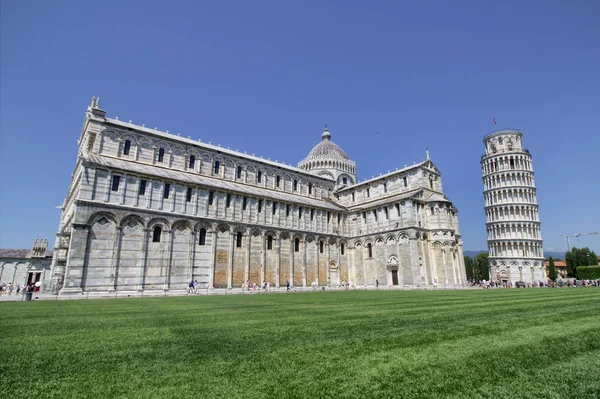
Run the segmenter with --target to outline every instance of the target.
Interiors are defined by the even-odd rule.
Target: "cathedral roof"
[[[349,160],[349,158],[343,150],[337,145],[331,141],[331,133],[325,127],[325,131],[322,135],[322,141],[313,148],[310,152],[305,161],[314,160]]]

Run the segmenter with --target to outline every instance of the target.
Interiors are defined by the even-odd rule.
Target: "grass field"
[[[0,303],[0,387],[3,397],[109,398],[256,397],[379,397],[600,398],[600,289],[588,288],[416,292],[412,291],[350,292],[127,299]]]

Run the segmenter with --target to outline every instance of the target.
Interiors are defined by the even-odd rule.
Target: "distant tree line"
[[[464,257],[465,262],[465,266],[467,278],[471,279],[475,281],[485,280],[489,280],[488,253],[481,253],[474,258],[467,256]]]

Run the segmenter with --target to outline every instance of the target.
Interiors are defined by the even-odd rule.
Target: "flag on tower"
[[[496,119],[494,116],[493,119],[494,125],[496,125]]]

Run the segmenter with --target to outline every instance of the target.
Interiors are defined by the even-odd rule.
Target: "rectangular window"
[[[191,154],[189,158],[188,169],[194,169],[195,165],[195,156]]]
[[[237,168],[237,179],[241,179],[242,175],[242,168],[243,167],[239,166]]]
[[[140,184],[138,193],[140,196],[144,196],[145,194],[147,181],[145,180],[140,180]]]
[[[277,204],[276,202],[273,202],[272,207],[272,214],[274,215],[276,214]]]
[[[399,203],[396,203],[395,206],[396,210],[398,215],[400,215],[400,207]]]
[[[206,229],[202,228],[200,229],[199,240],[199,245],[205,245],[206,243]]]
[[[241,248],[242,246],[242,233],[240,232],[237,233],[236,242],[236,246],[237,248]]]
[[[247,199],[248,198],[244,197],[243,198],[242,206],[243,210],[246,210],[247,206]]]
[[[158,157],[158,162],[161,162],[162,164],[164,157],[164,148],[160,148],[159,150]]]
[[[366,197],[369,198],[370,196],[370,188],[367,188],[366,193]]]
[[[231,203],[231,194],[227,194],[226,199],[226,207],[229,208]]]
[[[126,140],[124,146],[123,154],[125,155],[129,155],[130,151],[131,142],[130,140]]]
[[[303,218],[302,217],[302,209],[303,211],[302,207],[299,207],[299,212],[298,216],[299,214],[299,219]]]
[[[260,171],[258,171],[257,176],[257,182],[260,183],[262,182],[262,172]]]
[[[297,180],[294,179],[293,182],[293,190],[294,192],[297,191],[297,182],[298,184]]]
[[[338,225],[340,224],[341,220],[341,216],[339,213],[337,216],[337,221]]]
[[[262,211],[262,200],[258,200],[258,213],[261,213]]]
[[[403,177],[404,188],[405,187],[407,187],[408,186],[407,181],[407,177]]]
[[[366,212],[363,212],[362,214],[363,220],[366,224]]]
[[[319,245],[320,249],[320,253],[323,253],[324,251],[324,242],[322,241],[320,241]]]
[[[276,187],[279,188],[280,186],[280,176],[276,176]]]
[[[309,183],[308,188],[308,194],[312,194],[312,183]]]
[[[389,218],[388,208],[386,206],[384,209],[385,217],[385,219],[388,220]]]
[[[310,218],[311,222],[313,221],[314,217],[314,211],[315,210],[311,209],[310,214]]]
[[[113,175],[112,182],[112,186],[111,190],[114,191],[118,191],[119,189],[120,180],[120,176],[116,175]]]
[[[213,173],[214,175],[218,175],[220,170],[220,162],[218,161],[214,161],[213,168]]]
[[[299,248],[300,240],[297,238],[296,237],[294,244],[294,250],[295,252],[299,252]]]
[[[340,249],[341,255],[344,255],[345,249],[344,243],[341,243]]]
[[[352,200],[354,203],[355,199],[355,193],[352,193]]]
[[[192,197],[192,188],[190,187],[187,188],[186,198],[186,202],[190,202]]]
[[[343,184],[347,184],[347,178],[345,177],[343,177]]]
[[[290,211],[290,205],[286,205],[286,217],[289,217]]]
[[[170,190],[170,185],[169,183],[165,183],[164,187],[163,198],[167,199],[169,198]]]
[[[387,193],[388,192],[387,187],[387,183],[384,183],[383,188],[384,186],[384,193]]]
[[[430,214],[433,215],[434,215],[434,207],[430,207]]]
[[[378,215],[377,210],[373,210],[374,218],[376,223],[378,220]]]
[[[209,205],[213,205],[214,197],[214,193],[213,191],[209,191],[208,202]]]
[[[331,214],[328,210],[327,215],[327,223],[330,223]]]
[[[268,236],[267,241],[267,248],[268,250],[272,250],[273,244],[273,238],[272,236]]]

